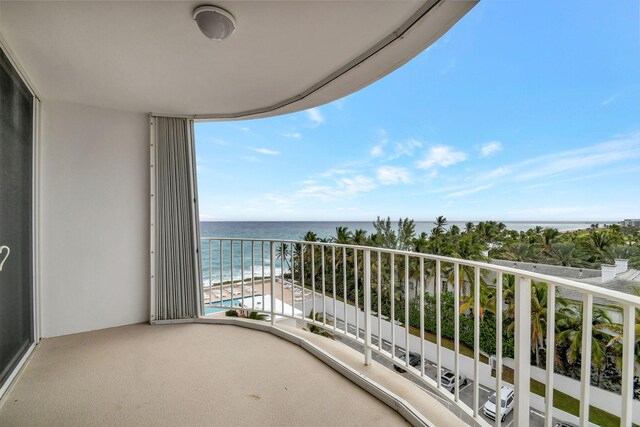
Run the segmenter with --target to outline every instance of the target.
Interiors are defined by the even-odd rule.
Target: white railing
[[[582,293],[582,301],[570,301],[572,305],[582,310],[582,337],[592,337],[594,297],[603,298],[620,307],[624,317],[622,328],[622,376],[620,409],[611,411],[620,414],[621,426],[631,426],[633,415],[636,309],[640,308],[640,297],[560,278],[475,261],[373,247],[302,241],[210,237],[202,239],[203,278],[203,313],[212,309],[263,313],[275,324],[280,319],[294,319],[323,328],[331,333],[361,344],[364,349],[364,364],[371,364],[372,352],[406,370],[411,376],[455,405],[476,425],[491,426],[484,416],[480,399],[480,382],[486,379],[487,368],[480,360],[480,312],[482,291],[495,288],[496,352],[495,390],[501,390],[503,383],[503,309],[509,299],[514,321],[514,421],[517,426],[529,426],[532,343],[531,300],[532,282],[547,285],[547,309],[545,343],[554,343],[546,354],[545,426],[551,427],[558,410],[554,407],[553,394],[554,374],[555,352],[557,292],[562,288]],[[417,369],[410,365],[410,357],[399,358],[398,353],[405,354],[411,350],[411,316],[417,302],[419,322],[412,321],[420,337],[425,338],[425,293],[435,296],[435,348],[434,379],[426,372],[428,340],[419,340],[420,365]],[[453,288],[453,361],[442,356],[447,350],[443,343],[442,283]],[[580,426],[587,426],[589,418],[592,358],[581,361]],[[460,365],[460,323],[462,315],[473,318],[473,367]],[[470,404],[461,401],[459,381],[461,370],[472,373],[466,376],[473,380],[473,396]],[[455,384],[450,393],[442,384],[442,368],[450,369],[455,377]],[[592,340],[582,339],[581,354],[591,354]],[[470,315],[462,314],[459,308],[463,300],[471,304]],[[494,426],[501,426],[501,405],[497,403]],[[371,342],[375,332],[377,344]],[[427,288],[433,283],[432,292]]]

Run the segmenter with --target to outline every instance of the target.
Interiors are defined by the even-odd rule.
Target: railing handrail
[[[320,242],[280,239],[233,237],[201,237],[201,241],[235,241],[272,242],[343,248],[359,250],[371,250],[383,253],[406,256],[412,256],[431,260],[463,265],[510,274],[531,279],[540,282],[553,283],[580,292],[587,292],[599,297],[617,302],[626,305],[630,305],[640,309],[640,296],[630,294],[568,279],[499,265],[484,262],[417,252],[384,248],[373,246],[356,245],[327,242]]]

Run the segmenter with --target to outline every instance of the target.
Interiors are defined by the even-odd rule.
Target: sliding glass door
[[[0,387],[5,383],[34,340],[33,291],[33,194],[32,186],[33,180],[34,98],[12,65],[5,53],[0,48]]]

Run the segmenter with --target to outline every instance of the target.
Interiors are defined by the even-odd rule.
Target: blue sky
[[[335,102],[306,111],[274,118],[245,121],[195,124],[201,220],[374,220],[377,216],[406,217],[428,221],[441,214],[452,220],[614,220],[640,217],[640,15],[637,1],[581,1],[505,1],[483,0],[435,44],[401,68],[363,90]]]

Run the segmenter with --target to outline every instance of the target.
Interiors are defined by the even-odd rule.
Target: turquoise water
[[[337,226],[347,226],[351,231],[362,229],[371,234],[374,230],[373,221],[361,222],[305,222],[301,221],[281,222],[256,221],[252,222],[238,222],[225,221],[221,222],[200,222],[200,229],[201,237],[226,237],[283,240],[301,240],[305,233],[312,230],[320,239],[335,236]],[[268,244],[255,243],[253,247],[253,264],[251,260],[252,250],[250,243],[246,242],[243,248],[240,242],[236,241],[233,246],[234,255],[233,259],[234,279],[248,278],[253,274],[257,276],[270,275],[272,269],[278,274],[289,269],[287,263],[279,259],[274,260],[274,265],[271,264]],[[211,243],[211,251],[208,242],[204,242],[201,249],[203,278],[206,285],[210,278],[214,283],[220,280],[220,244],[217,240]],[[579,228],[588,228],[592,222],[513,222],[503,222],[508,229],[523,231],[539,226],[556,228],[561,231]],[[224,280],[231,280],[231,271],[230,242],[224,242],[222,259]],[[428,233],[435,225],[430,221],[416,221],[416,235],[424,232]],[[463,230],[466,222],[454,221],[449,223],[447,227],[455,224]],[[240,254],[243,250],[245,263],[242,266]],[[209,269],[209,259],[211,253],[211,273]]]
[[[242,298],[236,298],[234,299],[222,300],[222,305],[226,307],[231,307],[232,305],[239,306],[241,301],[242,301]],[[205,307],[205,314],[209,314],[226,311],[226,309],[224,308],[217,308]]]

